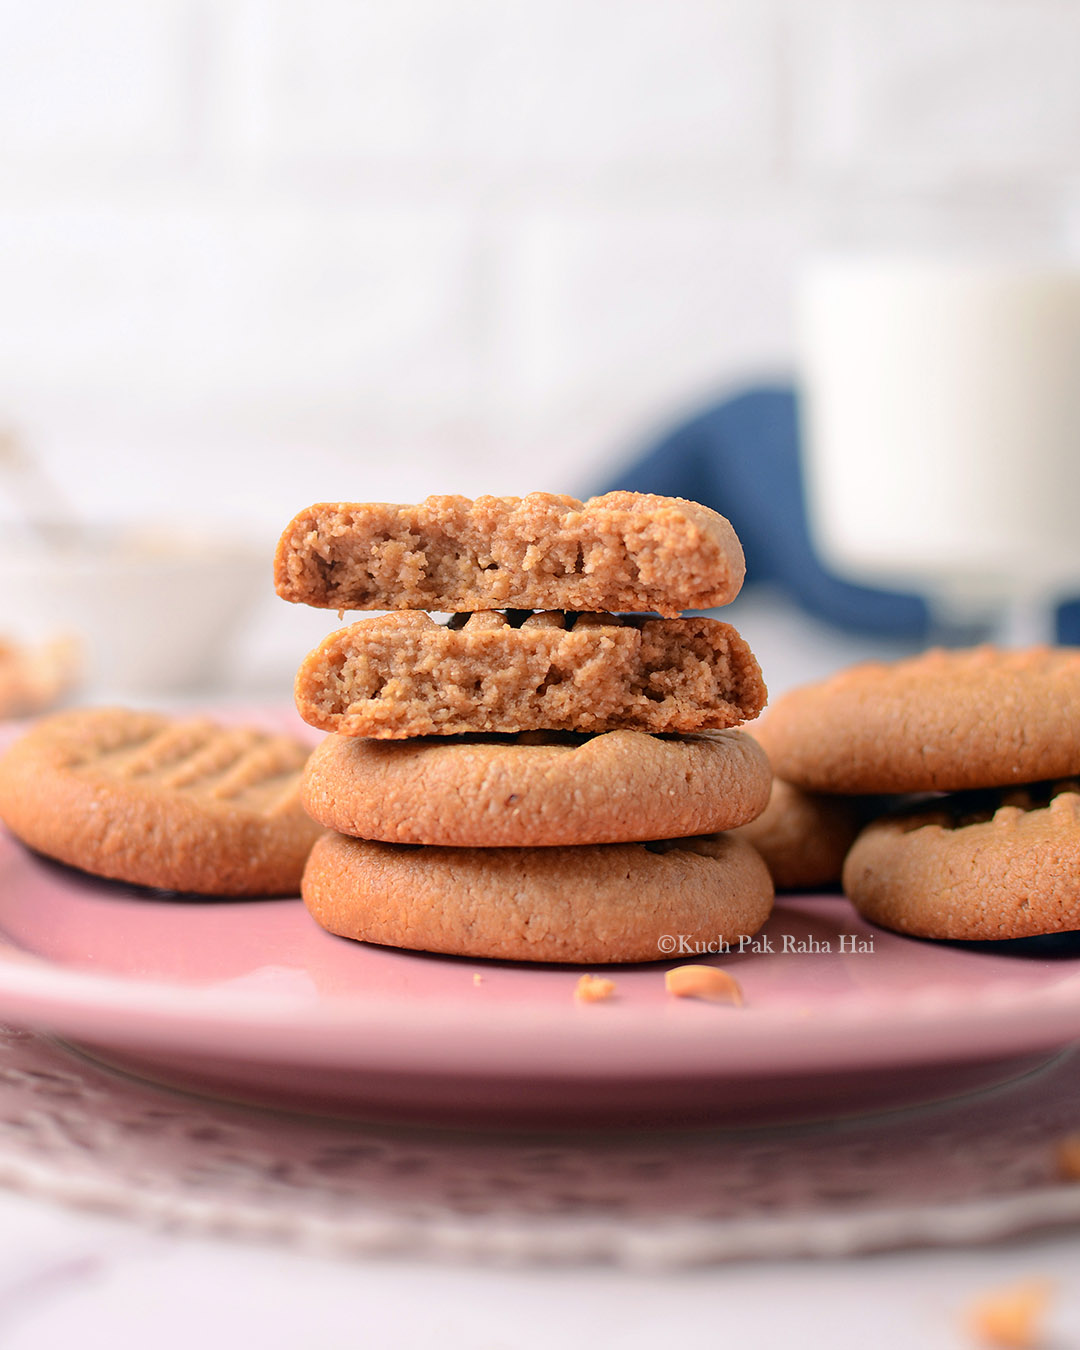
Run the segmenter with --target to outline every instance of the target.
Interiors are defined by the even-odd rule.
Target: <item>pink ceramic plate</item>
[[[735,973],[746,997],[742,1008],[669,998],[662,973],[683,956],[611,971],[617,996],[604,1004],[578,1005],[572,994],[581,970],[446,958],[354,943],[327,935],[309,919],[299,900],[203,901],[165,896],[95,879],[36,857],[0,833],[0,1017],[58,1034],[145,1076],[221,1094],[308,1109],[421,1119],[534,1123],[690,1121],[824,1114],[947,1094],[1012,1075],[1080,1036],[1080,937],[1072,935],[1003,947],[945,945],[909,940],[869,927],[839,896],[781,897],[765,934],[772,949],[705,958]]]

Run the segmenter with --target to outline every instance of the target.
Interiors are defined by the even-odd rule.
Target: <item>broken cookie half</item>
[[[551,612],[520,616],[485,610],[444,626],[422,613],[392,614],[360,621],[328,636],[301,664],[294,687],[299,714],[312,726],[346,735],[391,739],[476,732],[509,733],[537,730],[691,732],[729,728],[757,716],[767,697],[760,669],[747,644],[730,625],[704,617],[674,619]]]
[[[654,612],[667,616],[729,604],[741,589],[745,567],[742,548],[730,523],[715,511],[687,500],[619,491],[582,502],[568,496],[537,492],[519,497],[433,496],[416,505],[341,502],[316,504],[299,513],[282,533],[274,563],[277,593],[286,600],[329,609],[471,611],[499,609]]]

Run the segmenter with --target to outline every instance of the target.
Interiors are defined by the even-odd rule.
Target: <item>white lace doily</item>
[[[159,1227],[272,1239],[332,1252],[386,1252],[521,1261],[606,1261],[626,1264],[689,1265],[756,1256],[832,1255],[912,1244],[967,1243],[1080,1220],[1080,1184],[1060,1180],[1054,1152],[1062,1136],[1080,1130],[1080,1051],[1069,1052],[1021,1081],[951,1103],[824,1126],[626,1135],[540,1136],[454,1133],[353,1125],[270,1113],[184,1096],[111,1073],[50,1041],[26,1032],[0,1029],[0,1183],[55,1200],[126,1215]]]

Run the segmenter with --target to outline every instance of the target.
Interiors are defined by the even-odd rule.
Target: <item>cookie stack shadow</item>
[[[306,810],[329,831],[316,843],[304,874],[302,897],[315,920],[334,934],[381,944],[471,957],[593,964],[655,960],[682,950],[709,951],[757,932],[772,909],[773,882],[754,847],[726,832],[757,817],[768,800],[772,772],[760,747],[733,727],[757,716],[766,698],[759,668],[746,643],[730,625],[682,611],[727,604],[742,586],[743,554],[729,522],[693,502],[615,492],[586,503],[541,493],[518,498],[432,497],[417,506],[342,503],[311,506],[286,527],[276,555],[276,585],[282,598],[323,608],[391,610],[334,632],[305,659],[296,677],[296,705],[307,722],[329,733],[308,762],[301,789]]]

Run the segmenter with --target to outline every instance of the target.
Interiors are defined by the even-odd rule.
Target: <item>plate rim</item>
[[[569,987],[565,1004],[522,1002],[484,1009],[483,1004],[428,998],[420,1001],[354,992],[348,995],[209,988],[73,968],[17,946],[0,928],[0,1017],[74,1039],[104,1034],[111,1044],[182,1048],[195,1043],[205,1051],[264,1058],[287,1053],[298,1061],[417,1073],[443,1072],[459,1057],[476,1074],[478,1058],[488,1073],[556,1072],[625,1079],[643,1053],[651,1053],[649,1076],[810,1073],[995,1058],[1032,1050],[1052,1050],[1080,1040],[1080,968],[1039,989],[1009,978],[964,993],[935,985],[877,996],[866,987],[809,1009],[719,1006],[674,997],[659,1007],[577,1003]],[[243,717],[277,728],[297,729],[296,713],[282,704],[239,702],[185,707],[230,721]],[[0,726],[0,749],[30,724]],[[671,957],[655,962],[657,977],[681,961]],[[4,828],[0,833],[16,850],[24,847]]]
[[[489,1071],[535,1071],[558,1049],[561,1072],[589,1071],[600,1076],[623,1076],[642,1054],[653,1052],[649,1073],[754,1073],[758,1057],[757,1076],[897,1064],[931,1064],[1064,1046],[1080,1038],[1080,970],[1037,990],[1008,981],[962,995],[933,987],[875,998],[864,989],[805,1012],[773,1007],[727,1007],[676,999],[658,1009],[604,1004],[500,1004],[498,1010],[438,999],[413,1002],[384,996],[300,995],[249,989],[213,989],[72,969],[5,944],[0,947],[0,1014],[66,1037],[118,1036],[121,1043],[179,1047],[263,1059],[277,1056],[415,1072],[445,1071],[459,1056],[447,1054],[447,1037],[467,1041],[470,1066],[481,1057]],[[949,1035],[928,1040],[917,1033],[943,1030]]]

